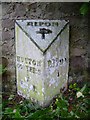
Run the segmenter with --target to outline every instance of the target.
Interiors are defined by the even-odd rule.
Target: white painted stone
[[[50,60],[51,58],[51,53],[49,51],[47,54],[47,60]]]
[[[42,106],[46,104],[47,105],[54,96],[59,93],[60,88],[66,83],[67,83],[68,77],[69,57],[69,27],[68,22],[67,22],[64,20],[60,21],[62,20],[16,20],[15,27],[16,48],[16,64],[17,84],[17,90],[18,94],[20,94],[24,97],[34,99],[39,102]]]
[[[49,82],[51,85],[55,83],[55,80],[52,78]]]
[[[33,85],[30,85],[30,90],[33,90]]]

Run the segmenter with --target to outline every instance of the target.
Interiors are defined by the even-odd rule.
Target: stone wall
[[[79,10],[82,3],[60,3],[62,2],[56,3],[49,2],[41,3],[29,3],[26,2],[22,3],[9,3],[4,2],[6,3],[2,3],[2,58],[3,66],[4,64],[7,68],[7,72],[5,73],[4,74],[2,79],[3,85],[3,91],[8,92],[16,92],[16,88],[15,83],[16,85],[15,68],[15,41],[14,30],[15,20],[20,19],[58,19],[63,20],[61,19],[69,20],[70,28],[70,62],[69,77],[69,81],[85,81],[89,79],[87,70],[88,66],[88,41],[89,43],[88,36],[88,16],[84,16],[80,15]]]

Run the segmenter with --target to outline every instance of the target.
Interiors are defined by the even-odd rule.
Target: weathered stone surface
[[[81,56],[86,54],[86,50],[82,48],[78,47],[80,48],[74,48],[72,51],[71,57],[72,56]]]
[[[9,38],[13,36],[10,36],[10,32],[8,31],[3,31],[2,34],[2,40],[6,40],[11,39]]]
[[[85,59],[83,57],[79,56],[74,56],[70,58],[70,62],[72,69],[77,70],[78,69],[77,73],[78,72],[80,71],[78,70],[83,70],[85,67]]]
[[[12,12],[11,5],[12,7],[12,3],[7,3],[7,2],[3,4],[2,5],[2,9],[3,7],[2,14],[2,18],[8,14]]]
[[[2,27],[5,28],[11,29],[14,25],[14,20],[8,19],[4,19],[6,20],[2,20]]]
[[[39,102],[40,105],[42,106],[46,106],[53,98],[55,96],[58,94],[59,94],[61,88],[65,87],[66,89],[68,77],[69,57],[69,29],[68,22],[67,22],[64,20],[61,21],[59,20],[17,20],[15,26],[16,49],[16,66],[17,82],[17,86],[18,94],[21,95],[26,98],[32,98]],[[53,92],[51,91],[54,90]]]

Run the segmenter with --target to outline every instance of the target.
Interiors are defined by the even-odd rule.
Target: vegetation
[[[9,95],[5,94],[3,95],[2,110],[2,119],[5,120],[9,119],[10,120],[14,120],[18,119],[25,120],[56,120],[61,118],[66,119],[64,118],[70,119],[85,118],[83,119],[88,118],[88,116],[90,113],[90,111],[88,107],[90,105],[89,96],[90,88],[85,84],[81,89],[79,88],[77,83],[75,83],[70,85],[67,91],[61,95],[59,95],[55,98],[53,100],[49,107],[43,108],[36,104],[30,101],[26,100],[20,96],[18,95]]]
[[[88,14],[90,9],[90,2],[85,2],[87,3],[83,3],[80,9],[80,14],[82,14],[84,16]]]

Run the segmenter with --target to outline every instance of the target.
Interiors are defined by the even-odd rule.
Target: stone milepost
[[[25,98],[34,100],[39,103],[39,105],[43,106],[43,107],[48,105],[53,98],[53,97],[59,93],[61,88],[66,87],[68,78],[69,58],[69,23],[64,20],[16,20],[15,27],[16,48],[16,66],[17,86],[17,93]]]

